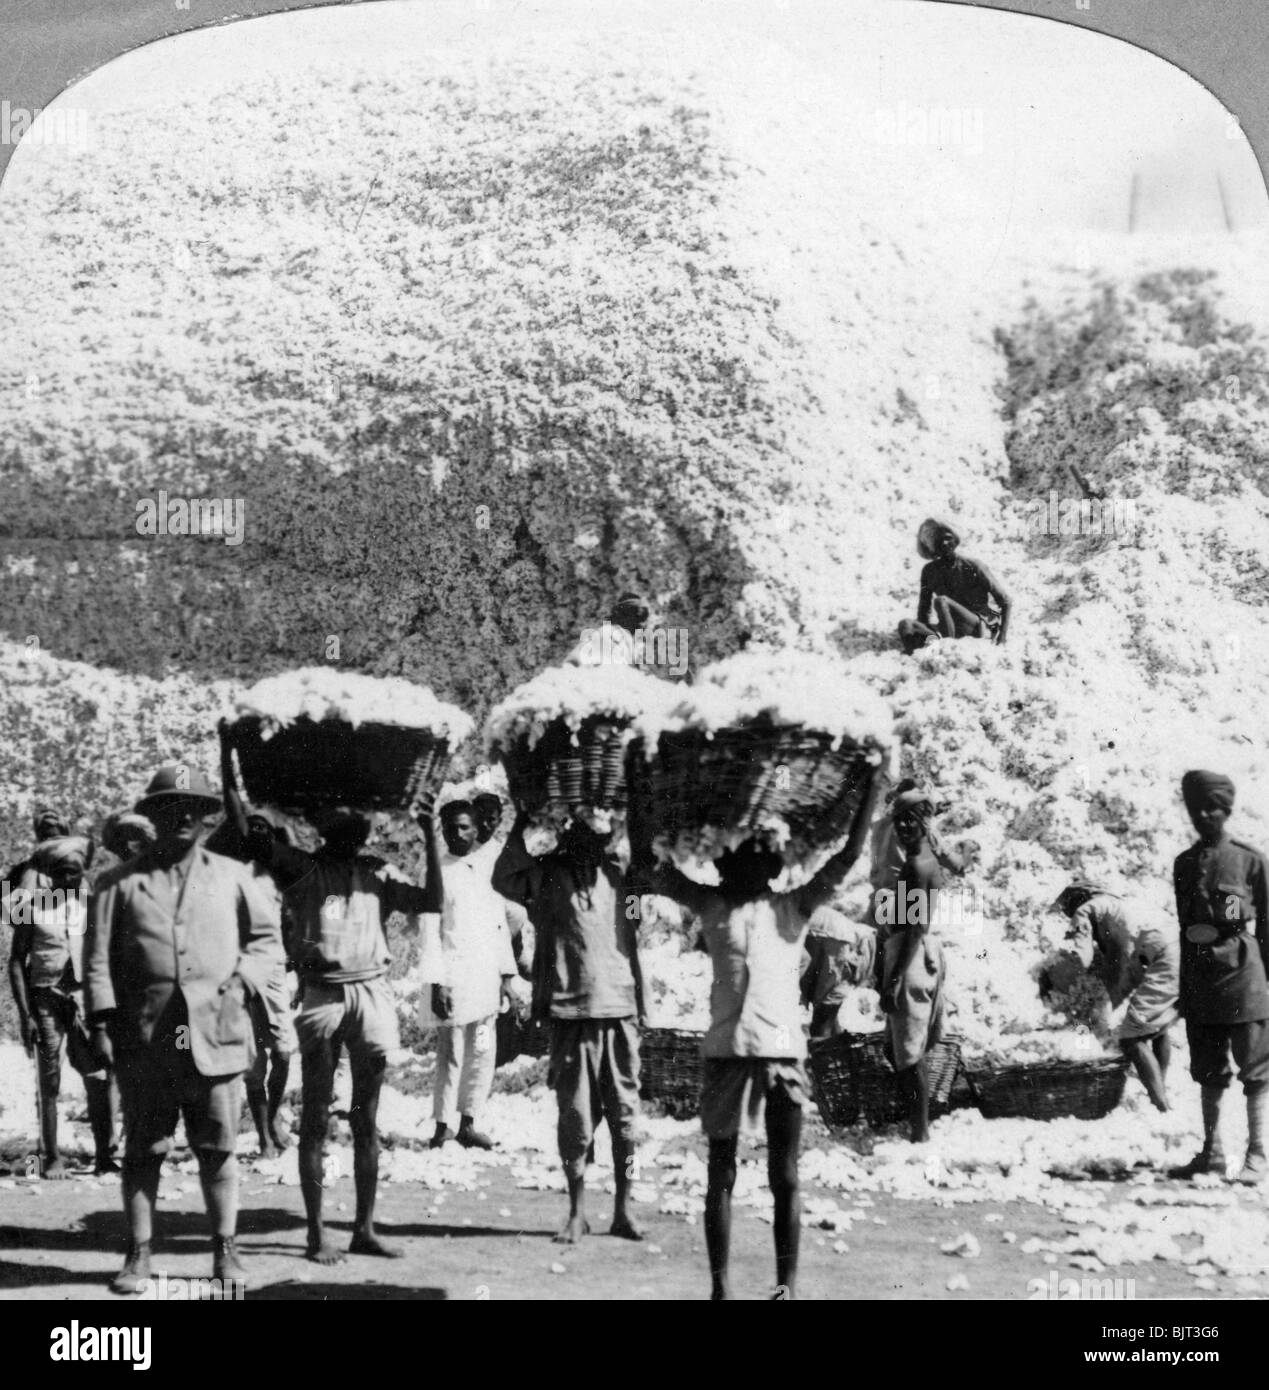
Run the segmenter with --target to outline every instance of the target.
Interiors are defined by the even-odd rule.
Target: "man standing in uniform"
[[[1231,1080],[1230,1053],[1246,1096],[1248,1119],[1248,1151],[1237,1181],[1257,1185],[1269,1170],[1264,1147],[1265,1104],[1269,1082],[1269,987],[1266,982],[1266,959],[1269,955],[1269,867],[1261,853],[1224,833],[1234,799],[1234,785],[1226,775],[1204,771],[1188,771],[1182,779],[1182,796],[1200,840],[1175,858],[1174,885],[1181,936],[1180,1007],[1186,1023],[1193,1078],[1200,1084],[1204,1140],[1202,1152],[1172,1176],[1187,1177],[1205,1173],[1224,1174],[1226,1162],[1219,1130],[1221,1100]]]
[[[126,1138],[121,1191],[130,1234],[126,1263],[110,1287],[117,1293],[142,1293],[150,1276],[150,1243],[162,1163],[182,1114],[190,1147],[195,1150],[213,1237],[213,1277],[226,1282],[245,1278],[235,1248],[238,1190],[235,1153],[242,1101],[241,1075],[253,1061],[254,1046],[248,1000],[263,989],[274,964],[278,925],[246,868],[199,845],[202,821],[221,803],[200,772],[172,764],[157,771],[135,810],[153,823],[157,841],[139,856],[102,876],[93,899],[86,948],[86,998],[95,1051],[102,1065],[117,1067]]]

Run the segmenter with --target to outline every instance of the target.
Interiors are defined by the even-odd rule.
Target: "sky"
[[[149,102],[159,119],[165,102],[193,99],[228,76],[270,72],[307,60],[398,56],[408,46],[480,51],[514,46],[518,34],[635,27],[661,35],[668,53],[691,45],[724,80],[731,69],[751,90],[754,103],[798,100],[800,83],[785,80],[791,65],[815,76],[807,90],[828,95],[842,139],[853,141],[877,197],[941,214],[962,233],[981,227],[1105,233],[1137,232],[1182,235],[1269,228],[1269,200],[1255,157],[1234,120],[1207,91],[1181,70],[1128,44],[1074,26],[969,6],[894,0],[555,0],[386,0],[256,19],[162,41],[111,62],[64,94],[61,100],[92,111]],[[771,81],[754,83],[754,54],[771,56]]]

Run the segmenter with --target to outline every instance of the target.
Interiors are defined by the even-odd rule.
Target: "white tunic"
[[[494,1016],[500,1010],[502,977],[517,975],[503,899],[491,886],[492,857],[479,853],[457,857],[445,849],[440,856],[444,898],[441,915],[424,914],[420,923],[423,941],[421,972],[424,986],[420,1000],[419,1018],[422,1026],[461,1026]],[[445,1020],[437,1019],[431,1007],[431,984],[447,984],[452,992],[452,1014]]]

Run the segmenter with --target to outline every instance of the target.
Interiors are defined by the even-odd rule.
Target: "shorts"
[[[1205,1024],[1187,1020],[1186,1029],[1192,1077],[1199,1085],[1224,1089],[1229,1085],[1233,1075],[1228,1057],[1231,1052],[1238,1069],[1238,1079],[1244,1086],[1269,1081],[1269,1020],[1222,1024]]]
[[[116,1068],[125,1136],[125,1159],[164,1155],[171,1149],[178,1119],[183,1116],[188,1145],[194,1150],[233,1153],[236,1148],[242,1105],[241,1075],[210,1077],[200,1074],[188,1049],[179,1049],[166,1043],[122,1050],[116,1054]]]
[[[552,1019],[547,1082],[556,1093],[559,1113],[557,1131],[560,1159],[577,1172],[583,1168],[599,1119],[606,1119],[613,1139],[631,1145],[636,1142],[639,1111],[639,1033],[633,1017],[606,1019]]]
[[[253,1023],[258,1051],[290,1055],[298,1050],[298,1042],[291,1003],[291,991],[285,970],[281,969],[271,974],[262,993],[251,1001]]]
[[[333,1064],[341,1047],[347,1047],[350,1061],[354,1066],[362,1059],[383,1058],[400,1047],[399,1025],[394,997],[385,975],[367,981],[339,984],[304,981],[294,1025],[301,1054],[328,1051]]]
[[[799,1108],[805,1105],[808,1096],[804,1064],[796,1060],[744,1057],[705,1058],[700,1110],[703,1131],[709,1139],[730,1139],[742,1132],[753,1132],[761,1126],[768,1101],[778,1094]]]

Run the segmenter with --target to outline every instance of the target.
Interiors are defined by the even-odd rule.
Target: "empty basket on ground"
[[[516,804],[533,811],[554,802],[566,808],[580,803],[597,808],[623,807],[627,798],[624,754],[625,730],[631,721],[607,716],[588,716],[577,730],[571,730],[562,718],[549,726],[531,749],[526,736],[501,752],[511,795]]]
[[[661,1102],[669,1112],[681,1118],[698,1114],[703,1074],[702,1044],[705,1035],[702,1031],[670,1028],[648,1028],[643,1031],[640,1042],[640,1091],[644,1100]]]
[[[980,1112],[987,1118],[1019,1117],[1045,1120],[1062,1117],[1098,1119],[1116,1109],[1123,1095],[1128,1065],[1127,1058],[1108,1058],[1089,1062],[1078,1061],[1002,1066],[977,1066],[969,1069],[969,1082]]]
[[[750,724],[713,730],[690,729],[661,733],[653,755],[645,758],[642,741],[632,743],[628,761],[631,797],[637,799],[639,821],[669,839],[707,826],[761,830],[778,816],[786,822],[793,838],[809,848],[822,848],[840,840],[849,832],[867,796],[881,753],[876,743],[756,721]]]
[[[864,1039],[856,1035],[843,1034],[810,1045],[808,1063],[813,1097],[825,1121],[833,1126],[849,1126],[858,1122],[860,1111],[855,1053],[859,1051]]]
[[[236,752],[246,794],[252,802],[306,811],[339,804],[365,810],[408,810],[420,796],[438,792],[448,770],[450,749],[447,739],[422,729],[372,723],[353,724],[334,718],[316,720],[303,716],[273,731],[266,739],[263,719],[247,714],[225,728],[225,737]]]
[[[825,1119],[833,1125],[853,1125],[861,1115],[873,1127],[906,1119],[909,1106],[893,1068],[885,1056],[885,1033],[857,1035],[845,1034],[811,1046],[810,1067],[816,1101]],[[950,1035],[934,1045],[926,1055],[929,1083],[930,1113],[936,1115],[950,1110],[950,1097],[961,1066],[961,1039]]]

